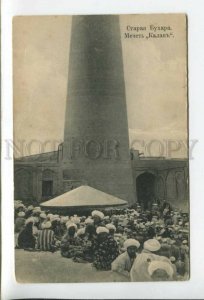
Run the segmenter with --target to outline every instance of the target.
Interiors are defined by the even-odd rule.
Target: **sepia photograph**
[[[15,275],[17,283],[75,283],[120,282],[185,281],[190,280],[189,168],[189,160],[192,156],[193,147],[189,149],[188,120],[187,18],[186,14],[125,14],[121,15],[86,15],[14,16],[13,21],[13,142],[7,141],[7,159],[14,158],[14,196],[13,203],[14,219]]]

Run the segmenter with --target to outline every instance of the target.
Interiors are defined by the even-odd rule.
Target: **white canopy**
[[[93,188],[89,186],[80,186],[80,187],[65,193],[52,199],[42,203],[41,206],[46,207],[98,207],[115,206],[128,205],[127,201],[125,201],[121,199],[101,191]]]

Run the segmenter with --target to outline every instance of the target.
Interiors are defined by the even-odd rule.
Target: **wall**
[[[133,173],[133,179],[136,186],[137,179],[140,175],[146,173],[152,173],[155,177],[155,199],[161,201],[166,200],[174,206],[188,211],[189,205],[189,198],[188,175],[188,161],[184,159],[185,160],[180,160],[174,159],[170,160],[162,159],[146,159],[140,159],[132,161]]]

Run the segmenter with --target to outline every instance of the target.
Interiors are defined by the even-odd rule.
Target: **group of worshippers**
[[[106,271],[111,270],[118,273],[129,281],[150,281],[173,280],[186,280],[189,276],[189,224],[188,215],[176,209],[174,211],[169,205],[165,205],[161,208],[155,206],[151,211],[143,211],[138,205],[137,209],[123,209],[105,212],[97,210],[93,210],[89,216],[62,216],[48,212],[50,211],[42,211],[40,207],[26,206],[20,201],[15,201],[15,226],[16,248],[32,251],[47,251],[51,252],[60,251],[62,257],[71,259],[75,262],[82,263],[91,263],[98,270],[102,270]]]

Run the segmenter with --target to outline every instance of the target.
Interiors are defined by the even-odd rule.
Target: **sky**
[[[175,150],[171,152],[172,157],[182,158],[187,156],[186,146],[187,134],[187,88],[186,41],[186,20],[184,15],[175,14],[151,15],[120,15],[120,24],[127,106],[130,147],[138,149],[147,156],[167,156],[169,141]],[[14,106],[14,143],[18,146],[23,140],[26,145],[30,145],[20,156],[55,150],[58,144],[63,141],[65,111],[67,90],[71,20],[71,16],[22,16],[13,18],[13,84]],[[171,26],[172,38],[152,38],[148,39],[134,38],[125,38],[125,32],[137,34],[141,32],[127,30],[127,26],[137,27],[146,26],[145,34],[149,34],[150,25],[157,26]],[[155,33],[167,33],[162,30]],[[147,146],[151,144],[151,149]]]

